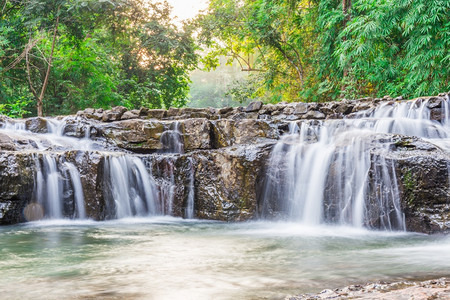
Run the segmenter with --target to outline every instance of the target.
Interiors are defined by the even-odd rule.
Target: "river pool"
[[[164,217],[148,219],[127,219],[103,222],[85,221],[54,221],[36,222],[13,226],[0,227],[0,294],[2,299],[221,299],[283,299],[286,295],[319,291],[323,289],[378,280],[423,279],[450,275],[450,237],[432,236],[411,233],[370,231],[352,228],[327,226],[307,227],[292,223],[251,222],[245,223],[228,223],[184,220]]]

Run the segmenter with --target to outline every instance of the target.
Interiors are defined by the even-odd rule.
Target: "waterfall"
[[[447,95],[447,101],[443,101],[442,110],[444,115],[441,123],[430,119],[429,101],[418,100],[383,104],[375,109],[358,113],[358,119],[352,119],[317,121],[301,121],[299,125],[290,123],[288,133],[274,146],[268,164],[265,186],[260,204],[260,212],[264,219],[279,215],[286,216],[291,220],[310,225],[317,225],[323,223],[330,223],[360,227],[366,226],[389,230],[405,230],[405,218],[401,208],[397,175],[394,164],[386,159],[388,137],[382,134],[401,134],[421,137],[437,143],[442,147],[447,147],[439,140],[450,138],[449,117],[449,99]]]
[[[159,203],[161,203],[162,211],[164,215],[173,215],[173,210],[175,194],[175,179],[174,175],[175,171],[175,166],[174,162],[173,157],[167,157],[164,162],[162,168],[157,171],[162,174],[163,174],[164,180],[162,180],[158,186],[159,190]]]
[[[300,134],[290,134],[286,136],[274,147],[269,163],[269,168],[263,202],[263,216],[271,215],[273,211],[269,203],[275,199],[283,203],[281,209],[292,220],[309,225],[317,225],[325,222],[360,227],[367,225],[370,221],[366,204],[366,200],[370,190],[369,181],[372,158],[372,142],[375,137],[370,131],[359,129],[350,130],[340,127],[341,122],[331,122],[321,123],[317,125],[311,122],[302,122],[300,129]],[[393,229],[389,224],[400,224],[398,229],[404,229],[403,215],[399,210],[398,194],[388,194],[379,192],[383,205],[379,207],[380,214],[387,216],[387,220],[383,220],[382,228]],[[381,169],[377,171],[373,179],[376,186],[385,188],[387,184],[394,185],[387,190],[398,190],[396,183],[391,177],[392,171],[386,169],[386,164],[381,163]],[[394,216],[391,211],[395,211]]]
[[[86,215],[84,200],[84,194],[79,172],[74,164],[67,162],[60,163],[56,157],[44,152],[42,155],[34,154],[34,162],[36,166],[35,174],[34,195],[35,200],[44,209],[44,217],[50,219],[59,219],[66,217],[85,219]]]
[[[45,215],[48,218],[59,219],[63,217],[63,205],[62,201],[63,197],[63,184],[61,175],[59,170],[57,167],[57,159],[49,154],[42,154],[42,164],[38,156],[35,156],[36,171],[35,190],[37,201],[44,209]]]
[[[448,95],[443,98],[430,98],[396,102],[386,101],[366,110],[349,114],[349,119],[292,121],[280,125],[279,120],[270,123],[271,133],[270,141],[279,137],[278,131],[287,131],[274,146],[267,162],[267,170],[259,195],[258,211],[265,218],[277,217],[312,225],[327,223],[392,230],[405,230],[405,218],[401,206],[398,168],[390,157],[390,146],[399,139],[394,134],[420,137],[444,150],[450,150],[450,99]],[[44,218],[80,218],[95,217],[100,219],[166,215],[194,218],[196,213],[201,216],[201,205],[196,206],[195,195],[202,193],[201,177],[197,178],[202,167],[201,163],[193,160],[196,155],[185,154],[185,142],[197,137],[188,123],[162,120],[154,127],[146,127],[145,120],[127,121],[118,124],[87,121],[80,116],[68,118],[16,120],[2,118],[1,134],[6,135],[4,151],[30,152],[34,160],[34,191],[29,201],[42,209]],[[142,148],[147,155],[138,155],[123,149],[139,148],[141,143],[153,148]],[[212,147],[223,147],[214,144],[215,132],[205,130],[200,137],[210,137]],[[145,130],[152,131],[151,146]],[[15,141],[12,150],[8,146],[9,140]],[[94,173],[87,172],[92,161]],[[269,141],[269,135],[260,139]],[[183,136],[183,132],[189,132],[190,136]],[[312,109],[323,109],[322,105]],[[196,162],[200,169],[196,172]]]
[[[83,189],[81,181],[79,172],[76,167],[72,163],[66,162],[65,165],[69,172],[74,192],[74,196],[75,200],[77,216],[80,219],[84,219],[86,218],[86,214],[84,200]]]
[[[180,122],[172,122],[161,136],[162,151],[143,158],[124,152],[111,153],[109,148],[101,141],[95,141],[96,137],[91,138],[90,133],[93,125],[84,123],[70,117],[65,117],[61,119],[47,118],[34,119],[33,123],[46,124],[46,133],[37,133],[27,129],[25,120],[4,119],[0,129],[12,138],[26,138],[25,143],[31,141],[35,146],[32,153],[35,167],[34,174],[34,188],[32,204],[42,209],[42,216],[47,219],[74,218],[84,219],[88,217],[85,206],[85,192],[80,176],[80,168],[84,167],[81,161],[75,162],[68,156],[83,154],[89,156],[92,150],[101,156],[103,161],[102,169],[98,174],[103,174],[103,178],[100,182],[104,188],[105,201],[104,206],[105,215],[110,218],[120,218],[136,216],[174,215],[194,218],[194,164],[192,158],[188,159],[189,171],[185,177],[188,184],[183,188],[179,188],[180,178],[176,177],[177,168],[176,163],[184,151],[184,143]],[[158,172],[161,178],[157,183],[152,175],[152,161],[160,161]],[[176,201],[183,191],[186,201],[183,207]],[[66,129],[72,132],[72,136],[65,136]],[[84,133],[76,137],[79,132]]]
[[[189,157],[189,184],[187,202],[185,212],[185,218],[190,219],[194,218],[194,199],[195,195],[194,184],[194,165],[193,161],[191,157]]]
[[[62,184],[59,172],[57,168],[56,159],[49,155],[44,155],[43,158],[44,162],[43,167],[45,171],[46,177],[46,184],[43,188],[46,193],[46,202],[48,209],[48,216],[51,218],[55,218],[57,219],[62,218],[62,207],[61,203],[62,193]]]
[[[184,149],[183,136],[181,132],[180,125],[180,123],[176,121],[171,124],[171,128],[168,130],[164,131],[162,135],[161,136],[161,141],[163,148],[163,152],[168,153],[175,153],[182,154],[184,153]]]
[[[63,136],[66,123],[66,119],[65,118],[61,120],[53,119],[46,119],[47,121],[47,129],[49,133],[57,136]]]
[[[3,123],[2,129],[8,130],[11,131],[25,131],[26,129],[26,127],[25,122],[12,122],[8,120],[4,125]]]
[[[159,205],[156,201],[157,196],[155,194],[156,189],[154,181],[147,171],[144,164],[139,158],[122,155],[116,156],[107,156],[105,159],[105,190],[109,192],[108,201],[112,202],[115,209],[115,217],[120,218],[136,216],[149,216],[161,214]]]

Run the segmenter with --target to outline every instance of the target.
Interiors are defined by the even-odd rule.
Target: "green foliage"
[[[169,5],[163,1],[125,0],[35,0],[27,1],[5,0],[0,2],[0,102],[3,106],[21,102],[19,95],[23,95],[27,99],[37,99],[43,89],[44,91],[44,111],[48,114],[65,114],[89,107],[101,107],[106,108],[117,105],[123,105],[133,108],[142,106],[156,108],[185,105],[189,87],[189,72],[193,70],[197,63],[196,45],[192,37],[193,33],[190,27],[179,28],[172,24]],[[48,71],[48,85],[44,89]]]
[[[22,118],[30,113],[29,109],[34,101],[30,98],[25,97],[27,96],[22,95],[12,101],[11,100],[7,103],[0,104],[0,114],[15,118]]]
[[[202,30],[198,40],[210,51],[203,61],[207,67],[216,68],[218,61],[216,57],[227,54],[231,61],[236,60],[246,69],[254,73],[252,84],[257,82],[258,92],[253,94],[272,102],[284,100],[323,101],[336,99],[341,97],[354,98],[369,96],[400,95],[411,97],[437,93],[450,90],[450,1],[444,0],[322,0],[318,1],[284,0],[271,1],[267,0],[211,0],[208,13],[197,20]]]

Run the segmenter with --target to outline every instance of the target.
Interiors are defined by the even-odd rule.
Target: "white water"
[[[194,163],[191,157],[189,159],[189,167],[190,171],[189,178],[189,188],[187,202],[186,208],[185,215],[187,219],[191,219],[194,218],[194,199],[195,195],[194,184],[195,179],[194,178]]]
[[[184,152],[184,147],[183,136],[181,131],[180,124],[177,120],[171,124],[171,129],[167,130],[162,134],[161,138],[161,142],[163,146],[163,152],[168,153],[172,153],[183,154]]]
[[[48,154],[43,154],[42,159],[42,164],[37,155],[35,158],[35,162],[37,167],[36,178],[36,185],[35,192],[37,196],[37,202],[44,207],[47,217],[50,218],[60,219],[63,215],[61,201],[63,189],[62,183],[59,170],[57,168],[57,163],[55,158]]]
[[[317,225],[323,223],[333,223],[358,227],[367,226],[390,230],[405,230],[404,216],[401,208],[395,166],[380,155],[390,150],[384,146],[383,139],[390,138],[379,134],[390,133],[421,137],[447,150],[450,133],[449,112],[449,98],[445,103],[443,124],[430,120],[430,110],[427,106],[429,102],[420,100],[381,105],[374,110],[361,112],[358,119],[353,119],[318,121],[303,121],[300,126],[291,123],[289,132],[275,145],[270,159],[262,205],[262,216],[269,216],[280,212],[292,220],[308,225]],[[273,200],[281,202],[281,207],[274,207]]]
[[[110,189],[112,201],[114,201],[116,218],[122,218],[134,216],[153,216],[161,213],[155,192],[156,190],[154,181],[149,175],[142,161],[135,157],[120,155],[117,156],[114,155],[105,157],[105,181],[109,185],[105,188]]]
[[[169,178],[158,185],[151,174],[151,167],[144,164],[143,160],[127,153],[117,153],[113,154],[100,143],[90,137],[91,125],[84,125],[84,137],[79,138],[64,136],[67,124],[76,124],[76,120],[65,118],[47,118],[41,120],[47,124],[46,133],[34,133],[28,130],[24,120],[5,119],[4,123],[0,128],[1,132],[21,143],[33,145],[34,149],[27,146],[25,151],[29,151],[34,158],[35,170],[34,200],[42,207],[45,219],[78,218],[83,219],[87,217],[84,201],[84,195],[78,163],[65,161],[67,151],[82,151],[89,152],[94,151],[102,155],[105,160],[105,188],[110,189],[108,201],[107,206],[114,210],[108,212],[109,216],[115,218],[124,218],[134,216],[152,216],[164,214],[173,215],[173,210],[176,185],[174,176],[175,168],[174,162],[176,157],[169,158],[164,171]],[[167,152],[175,154],[184,154],[184,146],[179,122],[174,122],[161,138],[162,142],[165,146],[164,153],[154,155],[165,156]],[[191,174],[189,188],[187,192],[187,202],[188,208],[184,208],[186,217],[194,218],[193,203],[193,174]],[[72,213],[64,207],[72,194],[75,205]],[[193,172],[193,165],[191,160],[191,168]]]
[[[66,162],[65,165],[67,168],[70,174],[70,178],[73,186],[75,202],[76,204],[77,218],[81,219],[85,219],[86,217],[85,205],[84,200],[84,196],[82,184],[80,179],[80,175],[76,167],[72,163]]]
[[[326,288],[332,289],[352,284],[361,284],[372,281],[437,278],[450,275],[450,240],[444,237],[413,234],[381,232],[345,227],[321,226],[308,227],[297,224],[253,222],[245,223],[231,223],[188,221],[165,217],[152,219],[127,219],[103,222],[83,221],[61,221],[35,222],[18,226],[0,227],[0,246],[2,258],[0,262],[0,293],[8,299],[197,299],[283,299],[290,294],[318,292]]]
[[[289,216],[289,219],[305,224],[316,225],[323,223],[333,223],[358,227],[368,226],[391,230],[404,228],[404,218],[399,202],[397,180],[394,166],[383,158],[387,149],[383,145],[384,133],[396,133],[422,137],[444,149],[450,149],[450,100],[447,95],[447,101],[443,102],[443,124],[430,120],[431,112],[428,101],[419,100],[383,104],[376,109],[360,112],[357,119],[295,122],[290,123],[290,132],[274,147],[267,176],[263,205],[263,216],[278,210]],[[123,218],[134,216],[174,215],[176,211],[188,218],[195,217],[195,194],[194,161],[188,156],[189,181],[184,190],[185,207],[176,207],[175,200],[179,178],[175,178],[178,166],[177,159],[184,151],[182,128],[180,122],[173,122],[161,137],[164,152],[152,155],[146,159],[163,158],[164,163],[156,165],[163,178],[155,182],[150,166],[144,164],[143,158],[121,153],[110,154],[101,144],[90,137],[91,125],[85,125],[83,138],[64,137],[65,128],[71,119],[47,119],[48,134],[37,134],[27,131],[25,121],[6,120],[1,131],[15,139],[32,142],[35,146],[35,198],[45,209],[45,218],[86,217],[84,206],[84,192],[81,186],[80,173],[76,161],[66,162],[64,152],[70,150],[99,151],[105,160],[105,186],[110,192],[106,200],[114,209],[108,213],[112,217]],[[73,193],[76,207],[73,216],[65,212],[65,195]],[[274,199],[282,201],[281,210],[270,206],[270,202]],[[71,185],[67,188],[66,180],[71,180]]]

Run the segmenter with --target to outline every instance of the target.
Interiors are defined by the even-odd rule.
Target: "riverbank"
[[[435,299],[450,299],[450,278],[442,278],[424,281],[404,281],[389,283],[383,282],[373,283],[369,283],[365,285],[350,285],[344,288],[336,289],[332,290],[326,289],[317,294],[304,294],[296,296],[289,296],[284,299],[287,300],[325,299],[381,299],[385,300],[392,299],[412,299],[416,300]]]

